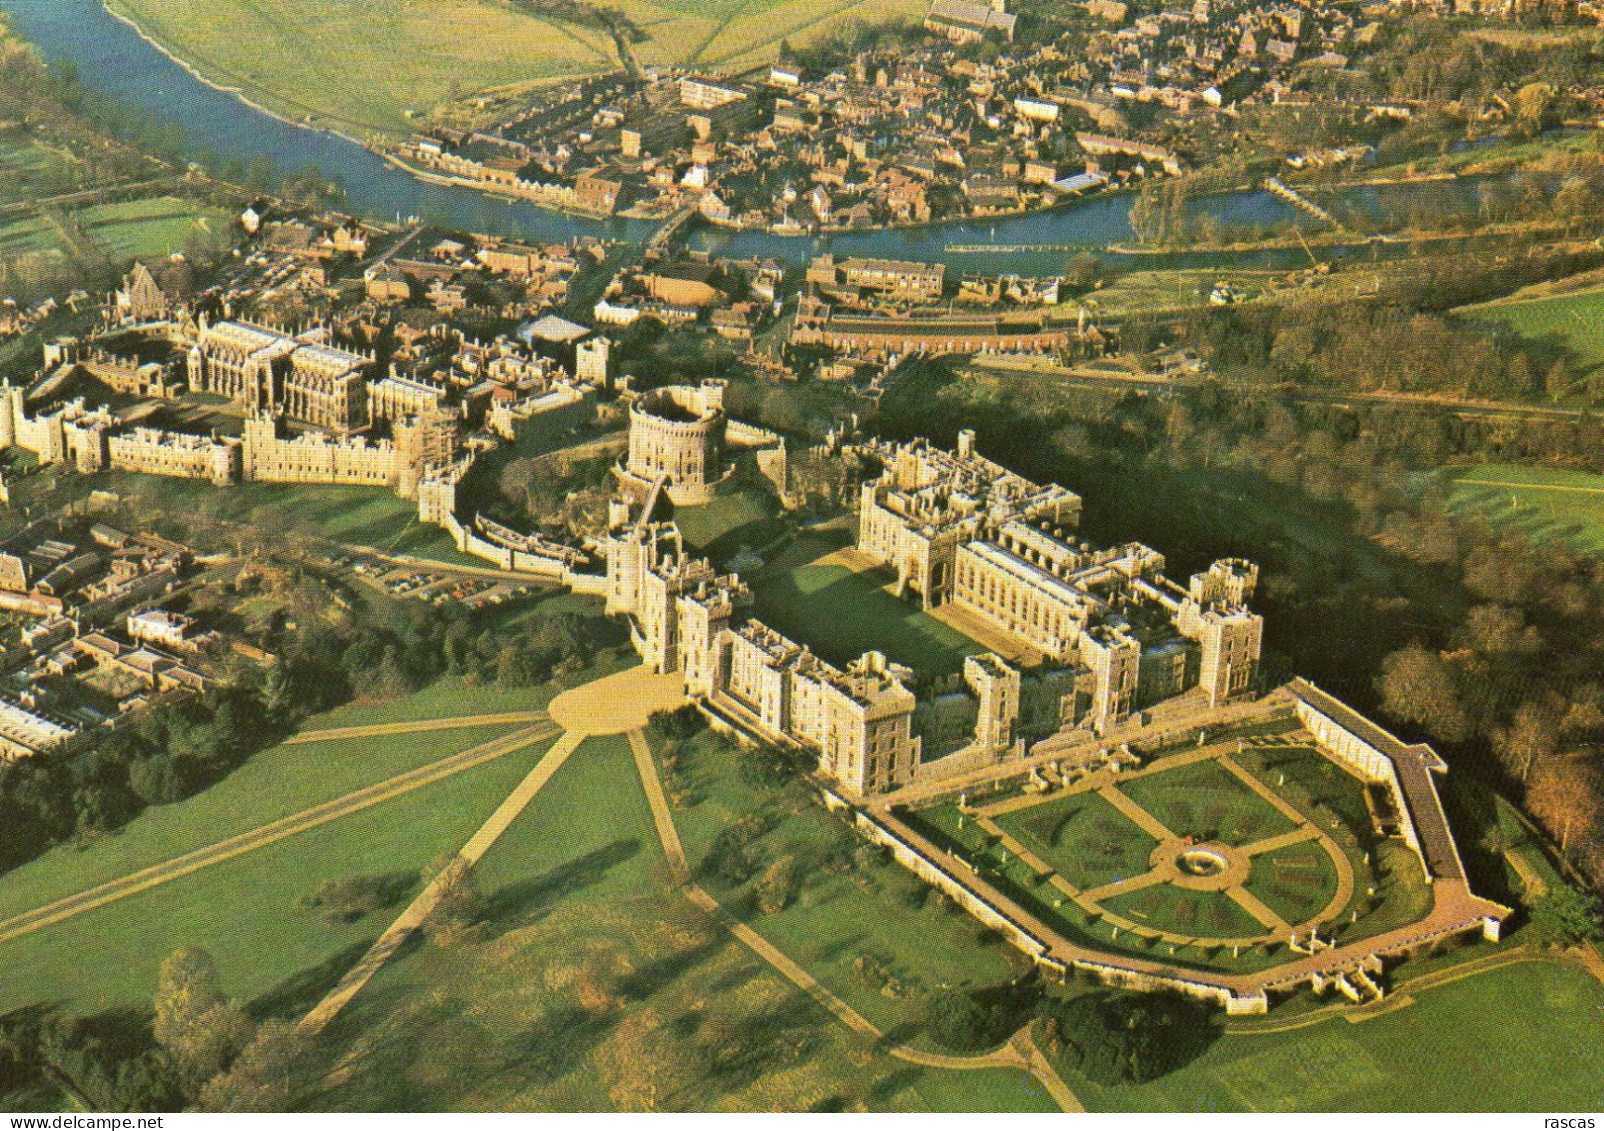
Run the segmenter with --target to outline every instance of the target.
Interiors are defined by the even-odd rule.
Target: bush
[[[766,830],[764,823],[756,817],[746,817],[721,831],[714,840],[702,865],[704,873],[730,886],[743,883],[752,877],[763,864],[753,844]]]
[[[754,749],[742,751],[739,756],[738,771],[742,781],[750,786],[774,788],[786,785],[808,769],[810,759],[805,750],[774,744],[765,744]]]
[[[415,876],[405,873],[389,873],[328,880],[299,900],[302,906],[320,910],[328,920],[336,922],[351,922],[377,910],[393,906],[400,902],[415,881]]]
[[[1106,991],[1082,995],[1058,1003],[1048,1012],[1045,1026],[1048,1051],[1063,1057],[1095,1083],[1106,1085],[1151,1081],[1195,1059],[1211,1044],[1220,1032],[1216,1017],[1206,1006],[1173,993],[1146,994],[1130,991]]]
[[[765,914],[776,914],[788,907],[794,897],[797,885],[798,871],[796,860],[788,855],[776,860],[766,869],[754,888],[759,907]]]
[[[975,990],[948,989],[933,995],[927,1007],[926,1022],[932,1037],[945,1047],[962,1052],[980,1052],[999,1045],[1030,1019],[1040,995],[1039,986],[1032,982],[1007,983]]]
[[[1561,946],[1568,946],[1604,937],[1604,909],[1596,896],[1571,885],[1561,883],[1554,885],[1531,909],[1531,920],[1534,930],[1547,942]]]
[[[706,720],[694,704],[686,704],[674,710],[660,710],[651,714],[649,722],[666,740],[681,742],[694,736],[706,727]]]

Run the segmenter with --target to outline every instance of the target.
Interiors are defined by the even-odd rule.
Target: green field
[[[893,661],[909,665],[920,673],[957,670],[964,656],[982,650],[979,644],[923,612],[913,600],[903,601],[883,589],[889,579],[882,571],[855,572],[842,565],[809,563],[789,568],[779,564],[750,579],[756,601],[755,616],[793,640],[811,646],[820,656],[840,666],[853,661],[870,649],[882,651]]]
[[[1516,301],[1503,301],[1461,309],[1458,313],[1479,321],[1498,324],[1526,337],[1552,340],[1567,348],[1583,373],[1591,372],[1604,363],[1604,288]]]
[[[1503,464],[1485,464],[1470,468],[1449,470],[1439,473],[1451,486],[1449,510],[1456,515],[1481,517],[1495,529],[1519,534],[1537,544],[1560,543],[1587,554],[1604,554],[1604,474]]]
[[[422,112],[481,93],[500,93],[619,67],[613,40],[601,30],[535,14],[535,6],[484,0],[410,0],[405,5],[378,0],[328,0],[290,16],[267,0],[112,0],[111,9],[134,20],[145,33],[222,87],[242,90],[247,97],[284,116],[367,133],[406,135],[416,128],[407,111]],[[622,0],[602,6],[622,11],[645,35],[630,51],[640,63],[744,69],[772,60],[783,38],[799,46],[844,23],[918,17],[928,6],[924,0],[749,0]]]
[[[1240,846],[1290,831],[1295,825],[1223,767],[1212,761],[1203,761],[1122,782],[1118,788],[1176,835]]]
[[[154,258],[183,250],[190,235],[198,229],[217,233],[231,221],[226,213],[168,195],[79,208],[71,213],[72,219],[96,251],[102,252],[118,267],[137,259]],[[29,253],[67,254],[70,249],[64,244],[60,230],[47,218],[33,213],[11,214],[0,222],[0,257],[18,256]]]
[[[312,117],[336,128],[395,134],[410,132],[406,110],[420,110],[483,90],[575,76],[617,66],[609,40],[602,32],[534,18],[493,0],[412,0],[402,5],[383,0],[326,0],[290,13],[269,0],[114,0],[111,7],[217,84],[242,90],[247,97],[294,120]]]
[[[319,1110],[834,1110],[1053,1110],[1047,1096],[1014,1073],[960,1073],[918,1068],[872,1050],[669,889],[660,849],[627,745],[621,737],[587,740],[487,854],[477,875],[484,906],[471,938],[449,947],[423,945],[403,952],[380,972],[332,1031],[329,1056],[351,1065],[346,1080],[306,1100]],[[844,917],[828,912],[811,918],[842,923]]]
[[[996,818],[996,825],[1017,839],[1078,889],[1093,888],[1148,872],[1149,859],[1158,842],[1093,791],[1066,796]]]
[[[230,994],[277,1010],[308,1008],[395,916],[395,909],[381,909],[354,922],[331,923],[298,902],[325,880],[377,874],[414,874],[444,853],[458,849],[529,769],[541,749],[522,751],[419,790],[0,945],[0,959],[9,973],[0,989],[0,1011],[42,1001],[79,1013],[148,1003],[162,959],[183,945],[199,945],[214,954]]]
[[[1575,966],[1539,961],[1521,963],[1422,991],[1414,1004],[1352,1024],[1347,1013],[1296,1031],[1271,1035],[1226,1035],[1194,1062],[1156,1081],[1141,1086],[1101,1087],[1066,1066],[1061,1075],[1090,1111],[1515,1111],[1596,1110],[1604,1105],[1604,1075],[1597,1066],[1599,1019],[1604,1010],[1604,986]],[[1406,982],[1395,992],[1410,993]]]
[[[150,807],[120,831],[78,845],[64,844],[0,877],[0,918],[8,917],[269,823],[484,742],[515,729],[511,724],[282,746],[260,753],[218,783],[183,801]]]
[[[221,210],[204,208],[174,197],[166,196],[92,206],[75,211],[74,219],[88,236],[108,251],[116,263],[152,258],[183,251],[189,236],[197,230],[211,233],[225,230],[232,218]]]

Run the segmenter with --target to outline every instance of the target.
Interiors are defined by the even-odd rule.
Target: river
[[[99,0],[0,0],[19,32],[38,46],[49,61],[75,63],[81,83],[181,128],[190,156],[208,153],[239,161],[266,160],[287,173],[314,165],[345,185],[345,211],[387,220],[417,216],[446,227],[522,239],[566,240],[583,234],[638,242],[656,226],[653,221],[589,219],[487,196],[469,188],[428,184],[398,169],[355,142],[338,134],[292,123],[261,110],[235,94],[208,85],[104,9]],[[1281,250],[1228,256],[1211,253],[1180,253],[1158,257],[1127,257],[1106,252],[1108,245],[1131,241],[1130,194],[1104,194],[1052,210],[982,221],[961,221],[916,228],[805,237],[703,229],[692,236],[692,247],[733,255],[771,257],[793,263],[824,251],[948,262],[957,271],[1056,273],[1065,259],[1064,251],[968,254],[948,253],[949,245],[1073,245],[1088,248],[1112,260],[1131,260],[1153,266],[1285,266],[1303,262],[1302,252]],[[1300,216],[1268,191],[1252,190],[1197,197],[1190,207],[1212,211],[1223,223],[1272,223]],[[1398,190],[1409,196],[1428,191],[1462,200],[1475,187],[1460,181]],[[1390,190],[1365,190],[1367,202],[1385,212]]]

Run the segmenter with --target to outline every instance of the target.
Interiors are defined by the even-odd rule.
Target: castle
[[[671,478],[661,477],[633,521],[628,503],[616,503],[605,539],[607,612],[629,617],[635,649],[656,670],[683,673],[688,691],[733,726],[763,740],[797,743],[818,752],[820,772],[859,794],[882,793],[950,767],[1024,756],[1031,741],[1077,726],[1101,735],[1147,707],[1191,693],[1211,707],[1256,690],[1263,619],[1247,609],[1258,571],[1239,559],[1217,562],[1182,588],[1163,576],[1164,559],[1139,543],[1099,550],[1065,534],[1079,520],[1080,497],[1057,485],[1037,485],[976,454],[973,434],[965,432],[953,453],[917,441],[909,444],[865,443],[858,452],[880,459],[884,471],[861,488],[858,550],[896,571],[899,591],[918,594],[927,609],[950,603],[1029,657],[1015,663],[992,651],[966,659],[953,709],[921,713],[914,672],[873,651],[841,669],[758,621],[737,615],[751,595],[741,580],[687,554],[675,524],[651,520],[658,490],[670,491]]]
[[[723,404],[725,382],[709,379],[696,386],[666,386],[643,395],[630,408],[629,451],[626,465],[619,472],[622,481],[637,490],[648,488],[660,478],[665,478],[668,497],[677,505],[693,505],[709,501],[729,470],[722,461],[727,425]]]
[[[322,343],[313,332],[296,335],[240,321],[225,321],[203,329],[187,356],[189,389],[228,397],[252,412],[272,411],[339,434],[353,431],[368,424],[367,380],[374,367],[374,358]]]

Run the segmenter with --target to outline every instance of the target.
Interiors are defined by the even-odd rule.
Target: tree
[[[1389,655],[1383,660],[1381,676],[1378,681],[1384,711],[1395,718],[1420,725],[1435,737],[1447,742],[1461,742],[1469,736],[1469,719],[1461,703],[1452,671],[1440,656],[1416,643]]]
[[[932,994],[927,1006],[926,1021],[931,1036],[942,1045],[957,1051],[978,1052],[998,1045],[1029,1020],[1040,997],[1039,987],[1032,981],[1016,983],[1007,983],[971,990],[955,988],[940,990]]]
[[[1543,938],[1554,945],[1567,946],[1604,937],[1604,910],[1594,894],[1565,883],[1555,883],[1531,909],[1532,928]]]
[[[757,882],[754,889],[759,907],[765,914],[776,914],[785,909],[793,899],[797,882],[797,863],[794,857],[782,856],[769,865]]]
[[[1505,769],[1518,781],[1527,782],[1535,768],[1549,760],[1557,753],[1560,719],[1558,712],[1545,701],[1529,700],[1518,706],[1508,727],[1498,729],[1493,736],[1493,749]]]
[[[199,947],[185,947],[173,953],[161,966],[153,1003],[155,1012],[153,1031],[156,1040],[172,1057],[185,1079],[196,1086],[223,1069],[249,1038],[250,1025],[242,1009],[223,995],[214,961],[209,953]]]
[[[1526,801],[1533,815],[1558,837],[1561,852],[1568,852],[1573,833],[1590,828],[1601,816],[1601,806],[1597,790],[1589,775],[1587,766],[1577,758],[1546,762],[1533,774],[1527,792]]]
[[[1554,88],[1546,82],[1530,82],[1521,87],[1515,94],[1514,105],[1518,129],[1530,136],[1539,133],[1547,124],[1554,102]]]
[[[287,1109],[293,1094],[295,1067],[306,1050],[306,1041],[293,1024],[274,1018],[264,1023],[227,1071],[214,1076],[201,1091],[196,1105],[204,1112],[281,1112]]]
[[[1105,991],[1081,995],[1059,1003],[1049,1012],[1045,1028],[1048,1049],[1065,1057],[1097,1084],[1113,1085],[1151,1081],[1189,1062],[1211,1045],[1220,1029],[1206,1005],[1175,994]]]

